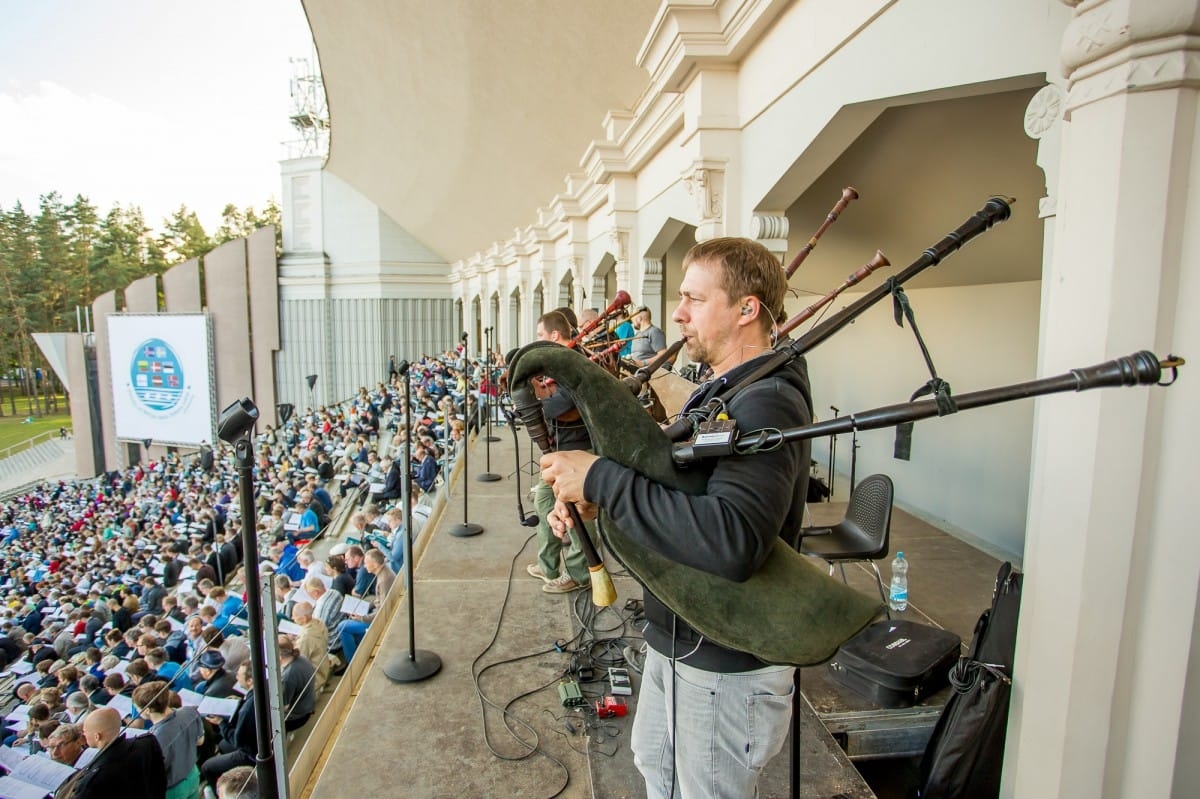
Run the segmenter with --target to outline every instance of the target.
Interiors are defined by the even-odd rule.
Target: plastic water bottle
[[[890,587],[889,606],[893,611],[903,611],[907,608],[908,592],[908,583],[907,576],[909,564],[902,551],[898,551],[891,564],[892,576]]]

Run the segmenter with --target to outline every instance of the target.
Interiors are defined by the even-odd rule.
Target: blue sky
[[[299,0],[0,0],[0,206],[9,209],[18,201],[35,214],[39,195],[57,189],[68,203],[77,193],[88,197],[103,215],[115,203],[141,206],[153,229],[182,202],[197,213],[208,231],[213,233],[225,202],[261,208],[270,197],[280,197],[279,162],[286,154],[282,143],[297,137],[287,121],[292,109],[289,81],[295,68],[290,58],[313,58],[311,38]]]

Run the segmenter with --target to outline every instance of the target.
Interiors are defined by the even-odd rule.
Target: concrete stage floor
[[[631,579],[614,574],[619,597],[613,608],[595,612],[588,592],[552,596],[524,571],[537,552],[532,530],[518,524],[514,442],[508,428],[495,429],[489,457],[482,439],[472,445],[469,462],[453,480],[443,513],[426,527],[417,546],[414,614],[416,649],[434,653],[443,663],[438,674],[418,682],[396,683],[384,676],[385,663],[410,655],[408,600],[400,603],[366,666],[356,663],[327,701],[326,713],[341,723],[307,730],[307,740],[296,740],[314,771],[292,795],[328,799],[395,796],[416,798],[643,797],[645,792],[629,751],[630,717],[603,720],[561,707],[557,684],[573,661],[592,661],[599,677],[608,665],[622,665],[621,646],[641,643],[627,601],[640,599],[640,588]],[[979,613],[990,604],[991,587],[999,561],[897,509],[892,526],[892,550],[903,549],[912,561],[908,618],[943,625],[968,641]],[[872,797],[874,793],[806,704],[802,742],[802,797]],[[788,747],[769,764],[761,792],[765,798],[791,795]],[[524,431],[519,433],[520,479],[525,508],[530,511],[531,453]],[[803,671],[802,685],[814,687],[813,705],[825,713],[831,700],[820,684],[823,667]],[[815,524],[841,519],[846,505],[835,502],[811,506]],[[847,569],[852,585],[875,593],[873,573],[856,565]],[[485,527],[480,535],[460,539],[447,533],[465,518]],[[583,684],[585,697],[607,694],[607,681]],[[504,476],[497,482],[477,481],[486,470]],[[636,706],[637,674],[630,706]],[[464,514],[464,487],[470,502]]]

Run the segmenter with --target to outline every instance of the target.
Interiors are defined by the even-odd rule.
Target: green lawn
[[[47,431],[57,431],[61,426],[71,427],[70,415],[65,410],[65,405],[60,399],[59,406],[62,412],[34,418],[32,422],[24,424],[25,416],[9,416],[9,406],[6,397],[2,408],[6,416],[0,417],[0,457],[6,457],[18,451],[4,452],[5,448],[18,444]],[[27,403],[19,399],[17,405],[19,413],[27,408]]]

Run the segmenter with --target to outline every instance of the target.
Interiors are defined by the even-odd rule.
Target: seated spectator
[[[341,623],[337,632],[342,648],[342,656],[346,663],[351,662],[359,644],[382,604],[395,580],[395,575],[385,562],[383,553],[378,550],[372,550],[365,555],[365,567],[377,581],[378,592],[369,615],[361,618],[349,618]]]
[[[81,724],[77,723],[61,723],[44,741],[44,745],[52,760],[74,768],[87,747],[87,743],[84,737]]]
[[[301,655],[290,637],[286,635],[278,635],[277,643],[281,672],[280,680],[284,706],[283,713],[285,731],[292,731],[300,728],[308,721],[315,709],[317,692],[316,681],[316,670],[313,664]]]
[[[403,490],[402,475],[399,466],[390,455],[385,455],[382,459],[381,467],[384,477],[382,490],[371,495],[371,502],[375,504],[386,504],[401,498]]]
[[[204,761],[200,768],[201,779],[212,786],[227,771],[238,766],[254,766],[256,753],[258,749],[256,725],[253,703],[253,687],[250,666],[247,662],[237,671],[237,684],[245,690],[245,694],[240,698],[235,712],[228,718],[209,717],[207,720],[219,728],[218,754]]]
[[[93,709],[88,693],[78,690],[68,694],[66,702],[66,709],[58,716],[58,720],[63,724],[67,725],[78,724],[82,722],[84,716]]]
[[[221,630],[227,629],[233,618],[244,615],[244,604],[238,596],[229,593],[221,586],[214,586],[210,593],[209,598],[213,601],[219,603],[216,616],[211,624]]]
[[[220,698],[227,698],[235,694],[234,688],[236,677],[225,670],[225,658],[217,649],[207,649],[199,656],[200,672],[202,680],[196,687],[196,691],[206,696],[212,696]]]
[[[193,684],[186,669],[179,663],[168,660],[165,649],[157,647],[148,651],[145,658],[149,666],[153,671],[157,680],[167,683],[172,690],[178,691],[182,689],[192,690]]]
[[[423,492],[429,493],[434,490],[438,473],[438,464],[436,458],[432,456],[426,446],[418,444],[414,447],[413,454],[414,461],[413,470],[413,479]]]
[[[250,766],[238,766],[226,772],[218,779],[216,789],[218,799],[258,799],[258,783],[255,769]]]
[[[318,577],[308,577],[303,584],[304,592],[314,600],[314,617],[323,622],[327,629],[334,629],[343,616],[341,606],[344,598],[339,592],[326,588],[325,583]]]
[[[302,655],[316,666],[316,688],[321,691],[326,685],[333,666],[328,655],[329,645],[329,632],[321,621],[313,618],[313,607],[308,601],[299,601],[294,604],[291,617],[293,622],[301,627],[301,633],[295,637],[296,646]]]
[[[166,772],[166,799],[190,799],[199,793],[199,772],[197,764],[197,747],[203,742],[205,729],[201,718],[195,707],[183,706],[172,709],[170,701],[171,692],[164,681],[147,682],[135,691],[132,698],[135,708],[152,723],[151,733],[159,742]]]
[[[316,536],[319,530],[319,520],[315,511],[310,508],[308,503],[302,500],[297,502],[294,510],[302,515],[296,531],[287,531],[287,538],[293,544],[309,541]]]
[[[99,708],[87,716],[82,726],[88,745],[100,751],[87,767],[77,772],[59,788],[59,794],[77,799],[109,799],[114,796],[123,799],[160,799],[166,794],[166,771],[160,746],[152,734],[127,739],[122,735],[121,720],[118,712],[110,708]]]

